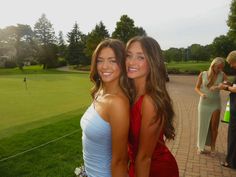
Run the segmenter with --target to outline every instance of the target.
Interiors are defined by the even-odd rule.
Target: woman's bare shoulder
[[[153,103],[154,103],[152,97],[150,95],[146,94],[145,94],[143,98],[143,104],[147,104],[149,106],[154,106]]]
[[[146,112],[149,113],[147,112],[155,114],[156,110],[155,108],[154,101],[150,95],[146,94],[145,94],[143,99],[142,106],[142,112]]]

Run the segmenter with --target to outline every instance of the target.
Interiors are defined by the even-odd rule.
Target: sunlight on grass
[[[89,92],[91,85],[88,78],[88,74],[44,74],[36,75],[32,74],[27,76],[27,88],[23,81],[23,77],[20,75],[8,75],[0,78],[0,108],[1,106],[0,113],[0,135],[2,130],[32,122],[37,121],[44,119],[48,119],[49,117],[53,116],[77,109],[88,105],[91,101]]]

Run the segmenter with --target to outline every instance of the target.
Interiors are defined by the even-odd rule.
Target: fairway
[[[208,70],[209,66],[210,66],[210,62],[208,61],[200,62],[190,61],[188,62],[171,62],[167,64],[167,68],[170,70],[176,69],[183,73],[187,71],[191,71],[192,72],[196,71],[200,73],[201,71]]]
[[[88,74],[75,73],[77,74],[30,74],[26,76],[27,86],[23,80],[26,75],[4,75],[0,76],[0,138],[9,135],[29,129],[37,127],[48,122],[54,122],[67,118],[64,116],[56,116],[66,113],[75,111],[87,107],[90,101],[91,101],[89,92],[91,85]],[[52,121],[51,117],[56,117]]]

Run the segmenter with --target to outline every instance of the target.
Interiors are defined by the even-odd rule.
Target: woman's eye
[[[137,56],[137,59],[142,60],[144,59],[144,56]]]
[[[97,62],[98,63],[102,63],[103,61],[98,59]]]
[[[127,54],[126,57],[127,58],[129,59],[132,58],[132,55]]]

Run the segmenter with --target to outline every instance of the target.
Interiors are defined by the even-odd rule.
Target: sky
[[[231,0],[0,0],[0,27],[1,29],[11,25],[22,24],[28,24],[33,28],[35,24],[44,12],[47,18],[53,25],[53,27],[57,35],[59,31],[63,32],[64,36],[71,31],[76,21],[77,22],[81,31],[86,34],[94,29],[95,25],[102,21],[106,27],[110,34],[115,30],[116,24],[122,15],[127,15],[134,20],[135,26],[143,27],[147,34],[157,40],[163,50],[173,47],[179,48],[182,47],[187,47],[194,43],[205,45],[212,43],[215,37],[226,34],[228,30],[227,21],[230,10],[230,6]]]

